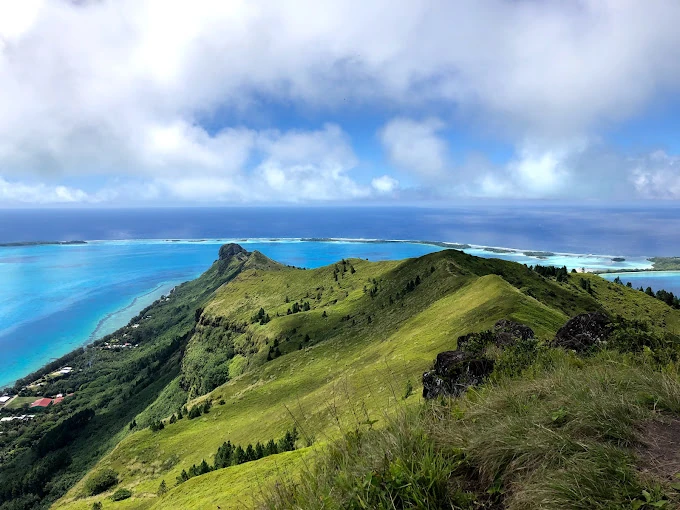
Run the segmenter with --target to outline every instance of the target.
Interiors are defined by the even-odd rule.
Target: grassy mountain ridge
[[[644,309],[655,313],[654,326],[662,329],[664,322],[676,324],[678,313],[646,295],[593,277],[593,296],[581,288],[577,279],[583,275],[570,275],[564,284],[545,278],[519,264],[491,259],[480,259],[454,251],[445,251],[406,261],[372,263],[354,259],[314,270],[280,267],[244,269],[206,303],[182,361],[183,378],[192,371],[191,393],[197,397],[187,407],[209,400],[214,404],[209,413],[192,420],[182,419],[155,433],[147,429],[128,435],[93,471],[110,467],[120,474],[120,485],[133,489],[133,498],[120,503],[106,502],[106,506],[125,508],[209,508],[214,504],[233,509],[243,502],[224,486],[247,487],[250,495],[277,474],[271,468],[278,456],[208,473],[172,489],[176,476],[191,465],[210,460],[223,440],[246,444],[278,436],[295,421],[314,444],[294,457],[305,457],[364,422],[383,427],[387,421],[385,411],[399,403],[408,380],[418,390],[420,376],[438,352],[454,348],[457,336],[491,327],[499,318],[510,318],[530,325],[541,339],[548,340],[568,317],[580,312],[606,309],[611,314],[638,318]],[[54,508],[85,508],[102,497],[83,498],[83,482],[79,483]],[[197,396],[211,384],[211,371],[201,367],[220,368],[230,380],[203,396]],[[162,479],[172,490],[160,499],[154,495]],[[418,399],[412,394],[405,402],[414,404]],[[296,302],[302,311],[293,313]],[[257,317],[262,308],[265,320]]]

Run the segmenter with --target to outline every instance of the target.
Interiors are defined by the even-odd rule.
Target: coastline
[[[190,244],[201,243],[218,246],[228,242],[238,242],[244,245],[262,243],[266,244],[277,243],[314,243],[403,244],[416,244],[432,246],[445,249],[457,249],[473,255],[503,258],[523,263],[550,265],[568,265],[559,262],[569,261],[572,265],[588,267],[588,262],[594,261],[614,265],[610,268],[590,268],[589,271],[595,273],[643,273],[649,271],[662,271],[654,268],[649,257],[638,257],[626,258],[614,255],[602,255],[552,252],[523,249],[477,245],[444,241],[438,241],[395,239],[329,238],[273,238],[209,239],[141,239],[77,241],[21,244],[24,248],[45,244],[61,246],[114,244],[121,245],[137,243],[156,244]],[[182,281],[164,282],[135,296],[122,307],[98,319],[93,329],[78,344],[77,348],[81,348],[124,326],[141,310],[153,302],[171,287]],[[638,264],[639,268],[620,267],[622,262]],[[42,365],[35,370],[39,370],[46,365]],[[19,246],[13,243],[11,247]]]
[[[579,259],[598,259],[610,261],[614,264],[634,261],[641,264],[639,267],[602,269],[593,268],[591,272],[624,271],[642,271],[661,270],[653,268],[652,259],[671,259],[675,257],[657,257],[652,255],[638,256],[629,256],[618,254],[606,254],[563,252],[525,248],[516,248],[504,246],[482,245],[449,241],[440,241],[408,239],[352,238],[332,237],[250,237],[246,238],[172,238],[95,239],[77,242],[85,244],[120,244],[143,243],[166,244],[192,244],[199,243],[219,245],[230,242],[247,244],[256,243],[301,243],[305,242],[324,243],[388,244],[395,243],[428,245],[448,249],[457,249],[463,251],[480,251],[497,255],[508,255],[523,256],[542,261],[548,260],[552,257],[565,257]],[[57,242],[52,244],[61,244]]]
[[[150,291],[135,296],[130,303],[119,309],[109,313],[99,320],[93,331],[90,334],[86,341],[81,344],[81,348],[127,325],[131,319],[137,315],[139,311],[150,305],[162,296],[168,292],[180,282],[163,282]]]

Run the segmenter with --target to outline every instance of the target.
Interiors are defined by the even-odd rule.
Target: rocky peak
[[[227,261],[236,256],[242,254],[246,256],[250,253],[238,244],[232,243],[227,243],[229,244],[222,245],[219,250],[219,261]]]

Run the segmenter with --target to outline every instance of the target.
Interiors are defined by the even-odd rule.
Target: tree
[[[272,439],[270,439],[266,445],[265,448],[266,455],[273,455],[278,453],[278,448],[276,442]]]
[[[243,463],[247,461],[246,459],[246,455],[244,449],[239,445],[235,448],[234,455],[234,464],[238,465]]]
[[[246,461],[251,461],[256,460],[255,451],[252,445],[253,444],[248,444],[246,448],[245,453]]]
[[[167,486],[165,480],[162,480],[157,491],[157,495],[159,496],[163,496],[167,491]]]
[[[214,467],[217,469],[229,466],[232,464],[233,458],[234,448],[230,441],[227,441],[219,448],[215,457]]]
[[[265,451],[263,446],[259,441],[256,443],[255,450],[255,459],[260,459],[264,457],[265,455]]]
[[[102,510],[103,508],[103,506],[101,502],[94,502],[92,505],[92,510]]]
[[[322,314],[322,318],[327,318],[328,316],[327,312],[324,310]]]
[[[206,459],[203,459],[199,467],[199,475],[205,474],[211,471],[210,467],[205,460]]]
[[[189,476],[187,472],[183,469],[180,475],[177,476],[177,483],[178,485],[188,480],[189,478]]]

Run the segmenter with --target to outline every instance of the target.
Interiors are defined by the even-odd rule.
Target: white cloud
[[[448,167],[447,143],[437,134],[444,128],[444,124],[438,119],[433,118],[420,121],[404,118],[395,118],[388,122],[379,133],[382,144],[391,162],[401,168],[429,178],[436,177],[442,174]]]
[[[630,179],[639,195],[646,198],[651,198],[674,199],[680,198],[680,157],[674,156],[670,156],[666,153],[662,151],[657,151],[642,158],[637,158],[632,161],[633,167],[630,177]]]
[[[0,204],[5,205],[28,204],[35,203],[39,204],[50,203],[75,203],[89,201],[90,197],[83,190],[62,186],[49,186],[42,183],[34,184],[30,184],[22,182],[8,181],[0,177]]]
[[[370,189],[357,184],[347,173],[357,165],[357,160],[347,136],[338,126],[329,124],[321,130],[311,132],[295,131],[283,133],[276,131],[264,132],[258,137],[257,148],[263,156],[262,161],[253,172],[253,189],[250,196],[262,196],[263,192],[267,198],[288,201],[300,201],[339,200],[365,197],[370,194]]]
[[[393,178],[388,175],[384,175],[377,178],[372,179],[371,185],[378,193],[383,194],[389,194],[396,190],[399,186],[399,181]]]
[[[585,0],[578,2],[523,2],[492,0],[482,2],[357,0],[278,2],[201,0],[194,4],[163,0],[120,0],[116,2],[75,2],[60,0],[0,1],[0,173],[9,183],[32,182],[33,178],[100,175],[143,179],[146,196],[212,197],[269,200],[277,190],[285,200],[362,198],[389,187],[387,181],[363,185],[350,175],[360,165],[340,127],[302,133],[254,130],[247,122],[272,103],[331,115],[341,109],[378,108],[396,117],[383,128],[381,140],[392,163],[426,181],[461,169],[452,169],[440,122],[415,113],[435,105],[442,120],[456,115],[504,136],[519,149],[516,161],[490,175],[465,174],[462,185],[491,193],[555,195],[578,186],[574,180],[594,178],[583,170],[577,153],[560,151],[564,139],[589,138],[601,128],[639,113],[653,98],[680,86],[680,3],[675,1]],[[638,171],[633,190],[646,196],[673,188],[673,171],[644,169]],[[539,148],[526,152],[524,140],[539,139]],[[204,127],[216,114],[218,131]],[[58,193],[46,184],[43,192],[58,199]]]

